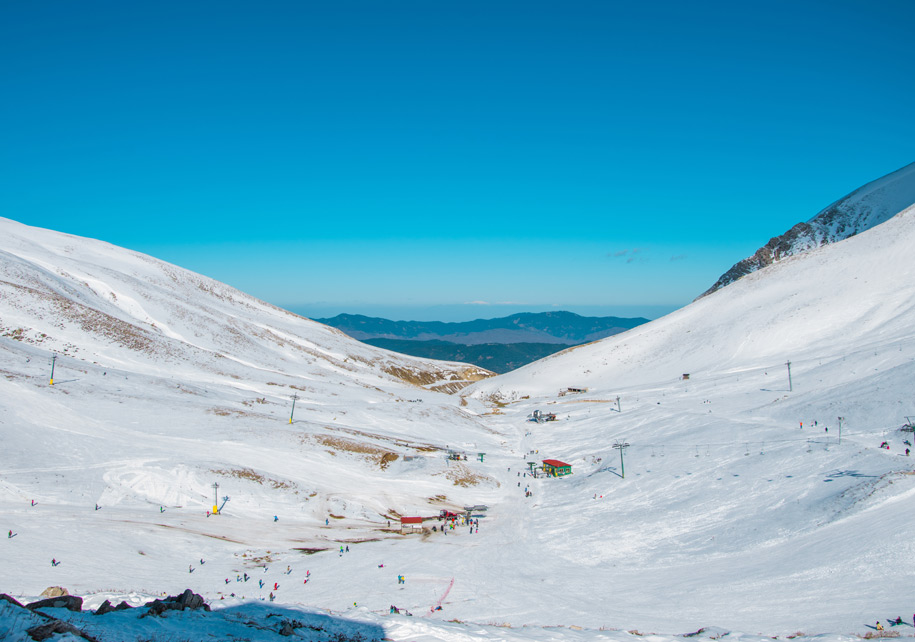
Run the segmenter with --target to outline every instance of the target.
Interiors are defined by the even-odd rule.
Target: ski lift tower
[[[623,455],[625,448],[627,448],[631,445],[628,443],[622,443],[617,440],[612,447],[619,450],[621,459],[621,478],[625,479],[624,459]]]

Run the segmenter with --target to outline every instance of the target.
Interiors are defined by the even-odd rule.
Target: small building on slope
[[[546,460],[542,460],[542,470],[546,475],[554,477],[559,477],[572,474],[571,465],[555,459],[548,459]]]
[[[423,517],[400,517],[401,527],[401,533],[403,534],[407,533],[422,532],[423,528]]]

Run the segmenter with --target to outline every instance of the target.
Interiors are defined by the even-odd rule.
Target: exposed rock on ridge
[[[708,295],[747,275],[782,259],[827,244],[843,240],[882,223],[915,204],[915,162],[885,176],[871,182],[832,204],[806,222],[798,223],[782,235],[771,239],[753,255],[737,263],[721,276],[715,284],[698,298]]]

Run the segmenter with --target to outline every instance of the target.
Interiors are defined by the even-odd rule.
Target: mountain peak
[[[823,245],[841,241],[882,223],[915,204],[915,162],[869,183],[828,206],[806,222],[798,223],[782,235],[772,238],[751,256],[739,261],[720,277],[712,287],[702,294],[700,298],[712,293],[747,275],[782,259]]]

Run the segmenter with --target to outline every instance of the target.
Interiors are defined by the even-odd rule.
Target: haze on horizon
[[[687,5],[666,1],[640,7],[612,3],[472,2],[459,5],[278,2],[268,10],[241,3],[127,5],[115,2],[6,4],[0,11],[4,140],[0,148],[0,214],[24,223],[109,241],[211,276],[278,305],[315,317],[345,312],[418,319],[461,320],[556,308],[588,315],[657,317],[694,299],[735,262],[854,189],[912,161],[914,83],[909,82],[915,45],[907,32],[915,13],[912,3],[769,3],[764,9],[716,1]]]

